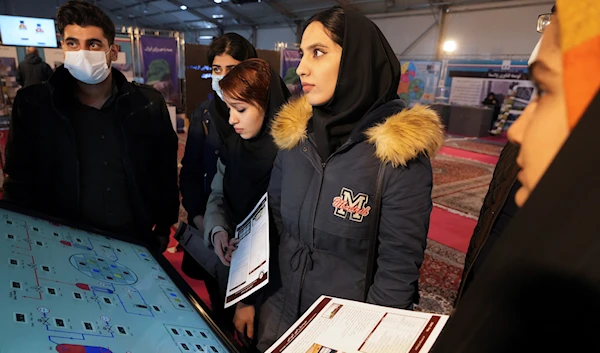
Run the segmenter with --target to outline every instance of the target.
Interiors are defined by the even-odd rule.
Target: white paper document
[[[430,314],[390,308],[358,302],[323,296],[265,353],[426,353],[430,350],[448,319],[445,315]]]
[[[265,194],[252,211],[236,228],[236,232],[235,237],[240,240],[237,248],[233,253],[230,268],[225,301],[225,308],[229,307],[235,304],[254,293],[268,283],[269,279],[269,225],[268,202],[268,194]]]

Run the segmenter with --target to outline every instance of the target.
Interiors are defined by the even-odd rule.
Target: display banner
[[[9,123],[8,117],[11,117],[12,103],[16,96],[19,86],[16,80],[18,61],[16,47],[10,46],[4,46],[0,45],[0,128],[7,127]]]
[[[142,36],[140,40],[142,59],[143,76],[145,80],[145,84],[152,86],[162,93],[167,103],[176,105],[179,101],[179,88],[177,75],[178,71],[177,46],[177,40],[173,38],[146,36]]]
[[[117,36],[115,39],[115,44],[118,44],[119,48],[119,55],[118,60],[112,63],[113,67],[121,72],[126,77],[129,82],[133,81],[134,77],[134,73],[133,56],[131,40],[129,36],[125,37],[121,37]]]
[[[302,95],[302,89],[300,79],[296,72],[296,70],[300,63],[301,59],[299,52],[295,50],[286,49],[281,52],[281,75],[288,89],[292,95]]]
[[[64,54],[62,49],[50,48],[45,48],[43,50],[45,61],[54,70],[60,66],[63,65],[64,61]]]
[[[401,78],[397,93],[402,100],[409,105],[417,103],[430,103],[434,102],[442,67],[442,63],[438,61],[405,61],[401,60]]]

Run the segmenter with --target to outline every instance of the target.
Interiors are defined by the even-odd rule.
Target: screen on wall
[[[54,20],[50,19],[13,16],[0,15],[0,33],[3,45],[27,46],[42,47],[57,47],[57,41]]]

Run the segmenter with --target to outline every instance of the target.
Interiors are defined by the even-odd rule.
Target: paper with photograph
[[[358,302],[323,296],[265,353],[425,353],[430,350],[447,321],[448,316],[395,309]]]
[[[232,257],[228,281],[225,302],[225,308],[229,307],[248,297],[267,284],[269,280],[269,225],[268,202],[268,194],[266,193],[260,200],[252,211],[236,228],[236,232],[235,237],[240,240],[237,249],[233,252]]]

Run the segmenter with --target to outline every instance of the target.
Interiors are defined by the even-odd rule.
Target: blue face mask
[[[220,80],[222,80],[224,76],[222,75],[214,75],[213,73],[212,78],[212,89],[214,90],[221,100],[224,100],[223,96],[222,91],[219,84]]]

